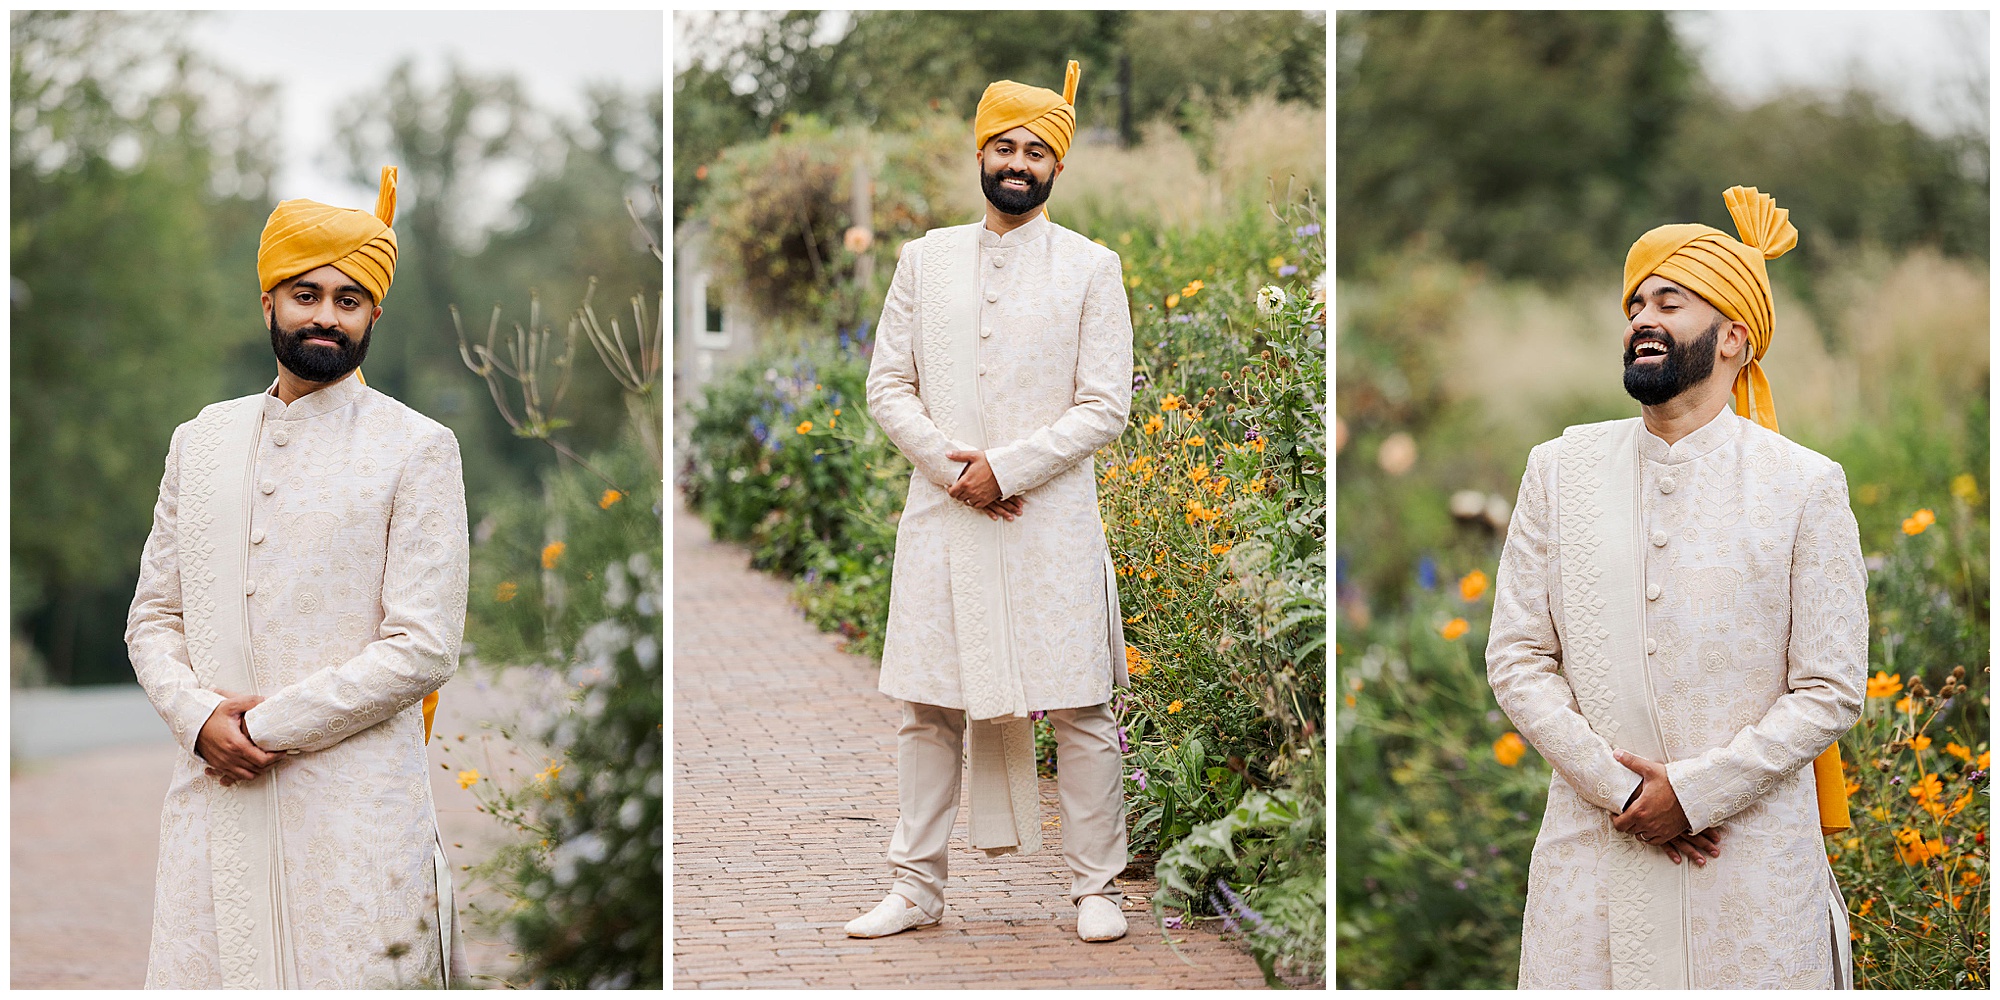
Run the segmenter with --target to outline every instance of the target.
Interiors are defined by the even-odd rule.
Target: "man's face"
[[[369,293],[336,267],[326,265],[280,283],[262,295],[275,356],[288,371],[309,383],[331,383],[354,371],[365,359],[374,322],[382,312]]]
[[[1653,406],[1667,402],[1710,378],[1716,364],[1720,334],[1731,321],[1702,297],[1656,275],[1646,279],[1626,304],[1630,320],[1624,342],[1624,385],[1627,393],[1644,405]]]
[[[1024,126],[1006,131],[992,138],[977,154],[981,169],[981,186],[987,200],[1003,214],[1016,216],[1028,214],[1043,204],[1051,193],[1054,180],[1064,167],[1044,142]]]

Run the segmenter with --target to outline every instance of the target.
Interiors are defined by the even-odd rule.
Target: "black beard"
[[[1657,334],[1667,345],[1669,351],[1661,363],[1637,366],[1635,346],[1627,346],[1624,357],[1624,386],[1629,395],[1645,406],[1656,406],[1675,398],[1691,387],[1708,379],[1714,369],[1719,333],[1727,319],[1719,318],[1702,336],[1690,344],[1681,344],[1665,333]]]
[[[365,359],[372,334],[373,320],[369,323],[362,338],[356,343],[339,331],[310,326],[284,331],[277,328],[274,314],[268,322],[274,354],[283,367],[305,381],[324,384],[339,380],[358,368]],[[308,336],[321,336],[335,340],[339,346],[336,350],[317,345],[309,346],[303,343]]]
[[[1004,170],[996,172],[982,171],[981,181],[982,191],[989,202],[1003,214],[1013,216],[1024,215],[1041,206],[1051,194],[1054,177],[1037,184],[1032,174],[1025,171],[1008,171]],[[1008,178],[1017,178],[1027,181],[1028,187],[1023,192],[1001,187],[1001,181]]]

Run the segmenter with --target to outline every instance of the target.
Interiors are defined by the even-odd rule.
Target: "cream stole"
[[[1020,672],[1012,654],[1002,543],[1008,524],[952,499],[940,508],[946,529],[953,621],[960,667],[960,684],[969,717],[968,836],[972,846],[991,855],[1036,852],[1042,846],[1033,733]],[[925,241],[921,276],[922,334],[920,395],[933,422],[951,441],[973,449],[985,449],[977,355],[980,299],[978,225],[930,230]]]
[[[192,424],[183,457],[178,522],[183,578],[183,612],[191,663],[200,685],[240,693],[262,693],[252,667],[246,594],[251,482],[266,398],[259,394],[219,404],[217,417]],[[227,988],[287,988],[296,986],[283,887],[275,776],[268,772],[255,780],[226,787],[212,779],[197,785],[207,799],[212,893],[223,984]]]
[[[1640,469],[1637,441],[1640,418],[1569,427],[1559,444],[1556,531],[1561,570],[1564,670],[1586,721],[1612,746],[1662,763],[1668,760],[1656,715],[1644,634],[1641,523],[1638,500]],[[1606,888],[1613,989],[1688,989],[1685,873],[1658,848],[1641,843],[1634,836],[1610,831]]]

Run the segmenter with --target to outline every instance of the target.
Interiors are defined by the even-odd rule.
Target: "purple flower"
[[[1489,856],[1499,856],[1502,852],[1502,848],[1498,845],[1490,845],[1487,849]]]
[[[1894,786],[1899,786],[1903,784],[1903,778],[1899,775],[1891,778],[1890,783]]]
[[[1316,235],[1321,231],[1320,226],[1316,223],[1309,223],[1295,229],[1295,236],[1300,239]]]
[[[1254,429],[1249,429],[1244,432],[1244,442],[1251,442],[1259,439],[1260,435],[1258,431]]]
[[[1297,273],[1299,269],[1294,265],[1287,264],[1280,267],[1277,272],[1280,277],[1288,277]]]
[[[1218,880],[1218,887],[1229,903],[1232,913],[1242,918],[1257,933],[1268,935],[1277,933],[1259,913],[1245,903],[1228,885],[1226,881]]]
[[[1180,929],[1183,925],[1182,917],[1178,915],[1169,915],[1165,917],[1163,922],[1164,926],[1170,929]]]
[[[1142,372],[1134,373],[1133,380],[1133,390],[1137,391],[1143,388],[1149,382],[1146,374]]]
[[[1454,880],[1453,885],[1457,891],[1467,891],[1469,887],[1466,881],[1460,879],[1458,880]]]
[[[1141,791],[1147,790],[1147,778],[1144,769],[1136,768],[1128,778],[1136,783]]]
[[[1419,586],[1426,590],[1434,590],[1437,585],[1437,566],[1433,557],[1427,554],[1421,557],[1417,569],[1417,581]]]
[[[1028,713],[1032,721],[1040,721],[1045,718],[1047,712],[1040,710],[1035,710]]]
[[[1232,933],[1239,930],[1238,922],[1230,911],[1224,907],[1220,899],[1212,892],[1210,899],[1213,911],[1223,919],[1225,933]]]
[[[1123,754],[1130,753],[1130,747],[1127,736],[1126,728],[1122,724],[1118,729],[1121,756]],[[1143,780],[1140,785],[1143,789]]]

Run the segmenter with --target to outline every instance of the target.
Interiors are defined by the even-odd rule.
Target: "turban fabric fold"
[[[1074,101],[1080,67],[1077,61],[1071,60],[1067,64],[1063,94],[1007,80],[996,81],[987,87],[978,103],[974,124],[976,139],[975,148],[982,148],[994,136],[1017,127],[1026,127],[1048,145],[1058,161],[1065,157],[1075,134],[1076,124]]]
[[[1787,210],[1778,207],[1773,198],[1749,187],[1735,186],[1723,194],[1740,239],[1732,239],[1714,228],[1697,224],[1666,225],[1647,232],[1632,246],[1625,264],[1622,309],[1646,277],[1657,275],[1699,294],[1730,319],[1748,326],[1751,360],[1738,373],[1733,388],[1737,413],[1776,433],[1779,429],[1769,384],[1761,364],[1774,332],[1773,295],[1765,263],[1796,247],[1798,235]],[[1812,766],[1822,834],[1832,834],[1851,828],[1851,818],[1838,742],[1815,759]]]
[[[333,265],[369,291],[379,306],[392,283],[397,260],[397,238],[391,226],[395,216],[397,168],[385,165],[381,173],[377,203],[373,213],[327,205],[307,199],[282,200],[272,212],[261,235],[257,259],[260,288],[268,291],[280,282],[325,265]]]
[[[1779,429],[1768,380],[1760,363],[1774,332],[1773,297],[1765,261],[1777,258],[1797,246],[1798,232],[1789,221],[1789,211],[1778,207],[1773,198],[1749,187],[1733,186],[1723,196],[1741,239],[1732,239],[1717,229],[1699,224],[1666,225],[1647,232],[1630,249],[1625,266],[1621,311],[1646,277],[1657,275],[1699,294],[1730,319],[1747,325],[1752,358],[1739,372],[1734,387],[1736,412],[1775,432]]]

